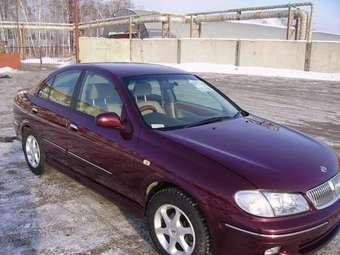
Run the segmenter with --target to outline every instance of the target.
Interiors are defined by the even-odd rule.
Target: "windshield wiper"
[[[241,114],[241,112],[239,111],[231,118],[236,118],[240,116]]]
[[[184,128],[186,128],[198,126],[202,125],[216,122],[221,121],[226,119],[230,119],[233,117],[227,116],[220,116],[218,117],[214,117],[206,119],[203,120],[198,122],[185,125]]]

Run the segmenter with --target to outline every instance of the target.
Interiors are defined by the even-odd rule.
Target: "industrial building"
[[[249,39],[286,39],[287,22],[286,19],[273,18],[265,20],[261,20],[262,24],[255,20],[237,21],[204,22],[202,22],[200,34],[200,38],[226,38]],[[132,38],[159,38],[164,37],[164,30],[162,34],[162,22],[153,22],[151,23],[140,23],[132,33]],[[115,25],[107,26],[104,28],[102,36],[108,38],[129,38],[129,24],[117,24]],[[166,37],[175,38],[186,38],[190,37],[190,24],[188,23],[173,22],[171,25],[171,33]],[[145,10],[123,9],[115,13],[113,16],[119,18],[117,17],[161,15],[159,12]],[[332,41],[340,41],[340,35],[322,32],[313,31],[313,40]],[[291,28],[289,38],[294,39],[295,28]]]

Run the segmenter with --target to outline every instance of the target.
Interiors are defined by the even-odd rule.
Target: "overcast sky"
[[[136,8],[142,8],[149,10],[168,12],[185,13],[202,11],[223,10],[231,8],[268,5],[279,4],[293,2],[305,2],[307,1],[272,0],[133,0]],[[316,16],[314,22],[314,29],[320,31],[340,34],[340,0],[315,0],[316,6]]]

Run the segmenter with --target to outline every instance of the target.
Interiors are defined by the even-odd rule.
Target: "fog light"
[[[279,253],[280,252],[280,248],[282,247],[278,246],[276,247],[275,247],[268,249],[264,252],[264,255],[275,255]]]

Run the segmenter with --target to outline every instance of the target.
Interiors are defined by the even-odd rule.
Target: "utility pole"
[[[68,23],[73,24],[74,24],[74,17],[73,4],[73,0],[66,0],[66,4],[68,12]],[[69,40],[71,51],[71,53],[74,49],[74,31],[70,31],[69,36]]]
[[[289,6],[288,9],[288,18],[287,25],[286,36],[286,40],[289,40],[290,32],[291,20],[292,16],[291,12],[292,14],[291,10],[291,6]]]
[[[16,14],[17,30],[17,42],[18,52],[21,59],[22,51],[22,39],[20,26],[19,21],[20,23],[19,12],[19,3],[20,5],[19,1],[21,0],[16,0]]]
[[[8,1],[6,0],[4,2],[4,13],[2,13],[2,17],[4,17],[4,20],[8,20]],[[9,33],[10,33],[8,29],[4,29],[4,39],[5,47],[8,46],[9,46]]]
[[[79,38],[80,34],[79,29],[79,0],[73,0],[73,4],[74,4],[73,8],[74,14],[74,25],[75,43],[75,49],[76,63],[79,63]]]

